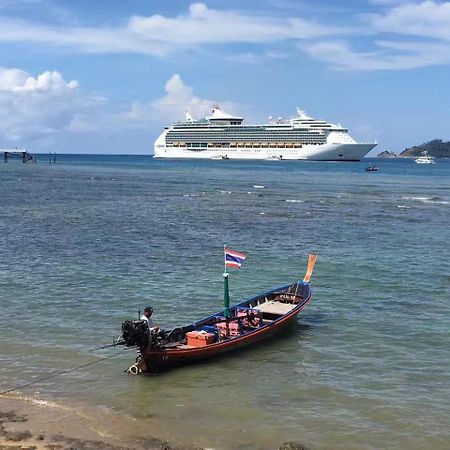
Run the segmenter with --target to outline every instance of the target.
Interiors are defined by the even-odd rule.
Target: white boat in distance
[[[159,158],[241,159],[254,160],[304,160],[327,161],[359,161],[371,150],[375,147],[377,143],[358,143],[348,134],[348,130],[341,126],[314,119],[297,108],[298,116],[288,121],[277,120],[273,121],[269,118],[269,124],[253,125],[243,125],[243,118],[230,115],[222,111],[219,106],[212,106],[212,115],[200,120],[194,120],[190,114],[186,112],[186,120],[167,127],[154,143],[154,157]]]
[[[422,155],[415,159],[415,162],[418,164],[434,164],[435,162],[435,160],[427,154],[426,150]]]

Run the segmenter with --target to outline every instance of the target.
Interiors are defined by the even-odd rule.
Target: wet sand
[[[0,450],[160,450],[200,450],[199,447],[173,444],[151,436],[131,438],[116,427],[119,418],[109,417],[107,421],[104,417],[97,421],[91,416],[66,406],[26,397],[22,398],[0,397]]]
[[[3,396],[0,400],[0,450],[215,450],[209,447],[200,447],[190,443],[171,442],[151,435],[152,432],[161,428],[161,423],[150,423],[146,432],[138,426],[133,427],[133,418],[129,419],[104,411],[87,410],[44,400],[35,397]],[[280,445],[279,450],[307,450],[303,445],[292,442],[287,442]],[[135,432],[131,436],[129,431],[135,428]]]

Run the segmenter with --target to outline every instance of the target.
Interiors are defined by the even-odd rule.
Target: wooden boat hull
[[[277,296],[290,295],[289,290],[301,290],[301,295],[296,296],[302,299],[286,313],[281,315],[251,331],[235,336],[201,347],[190,347],[182,344],[176,348],[151,348],[142,352],[142,357],[137,365],[138,371],[147,372],[157,372],[172,367],[204,360],[236,350],[256,343],[270,337],[279,332],[295,319],[300,312],[311,300],[311,291],[309,283],[300,281],[293,284],[281,287],[256,296],[231,308],[232,313],[240,308],[253,308],[258,311],[269,303],[263,301],[263,298],[276,307],[276,301],[266,300]],[[203,320],[179,329],[186,331],[200,329],[202,325],[206,325],[213,322],[223,311]],[[271,318],[274,314],[267,313]]]

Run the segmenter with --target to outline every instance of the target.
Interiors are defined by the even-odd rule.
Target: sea
[[[47,155],[38,155],[36,164],[11,161],[0,165],[0,391],[27,385],[6,395],[32,400],[44,406],[81,411],[93,426],[134,439],[150,436],[209,449],[275,450],[282,442],[296,441],[311,449],[450,449],[450,160],[440,159],[433,165],[418,165],[412,159],[366,160],[360,162],[156,160],[149,156],[57,155],[56,163],[49,164]],[[164,329],[189,323],[223,309],[223,245],[248,255],[240,270],[230,269],[230,303],[236,303],[265,290],[303,278],[309,253],[319,254],[312,280],[313,300],[286,331],[256,346],[220,358],[151,376],[132,376],[123,372],[135,361],[135,351],[121,348],[98,349],[120,335],[122,321],[135,318],[148,304],[154,308],[154,322]],[[377,164],[379,172],[365,172],[365,166]]]

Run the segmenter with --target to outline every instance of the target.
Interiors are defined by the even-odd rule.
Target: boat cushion
[[[249,308],[241,307],[237,307],[235,312],[235,316],[241,318],[244,327],[256,327],[261,325],[262,315],[262,311]]]
[[[242,332],[242,323],[237,321],[232,321],[228,322],[228,327],[226,322],[217,323],[216,325],[221,335],[226,336],[238,336],[243,333]]]

